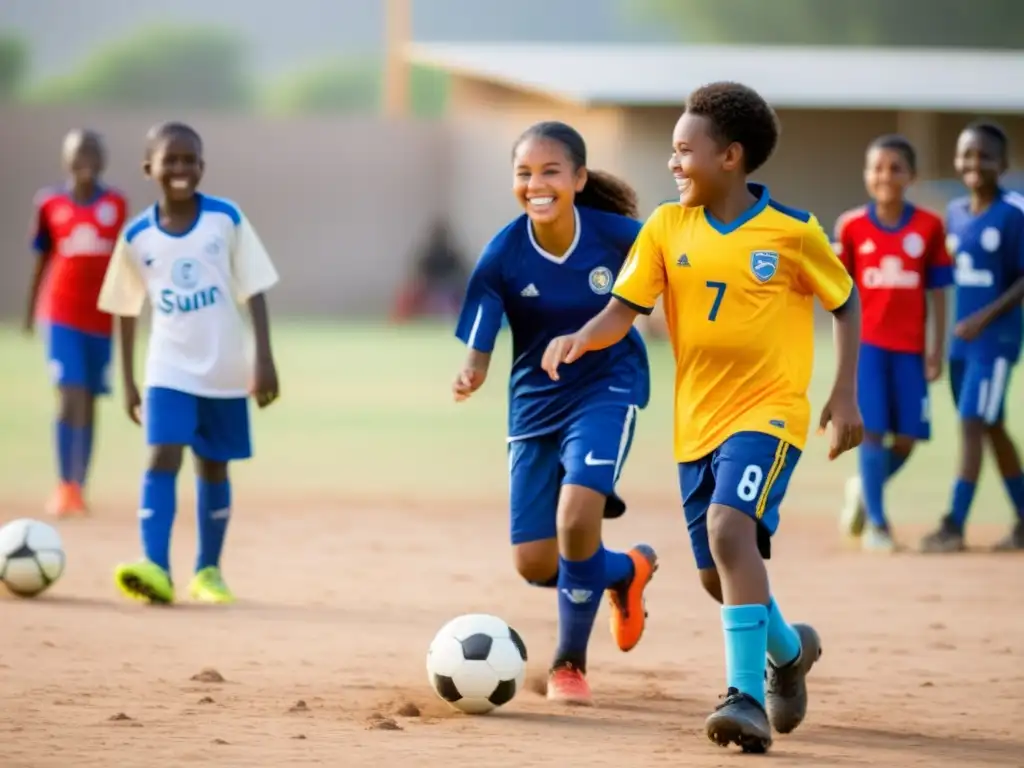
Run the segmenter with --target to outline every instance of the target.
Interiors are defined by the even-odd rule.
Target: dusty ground
[[[65,579],[41,600],[0,599],[0,767],[57,766],[375,766],[506,765],[718,766],[768,758],[775,766],[1024,766],[1024,619],[1020,610],[1024,559],[974,554],[950,558],[867,558],[840,550],[832,526],[790,516],[777,540],[772,570],[776,592],[789,618],[814,622],[825,642],[825,655],[813,674],[809,720],[793,735],[778,738],[769,758],[744,757],[709,744],[701,725],[724,687],[718,609],[698,592],[682,521],[673,509],[634,510],[608,530],[612,544],[641,538],[657,544],[664,564],[649,592],[650,626],[643,643],[627,656],[613,650],[602,611],[593,646],[591,679],[600,705],[591,711],[561,710],[528,690],[500,712],[479,719],[456,714],[434,697],[425,680],[424,654],[435,629],[457,613],[478,610],[496,612],[522,631],[530,650],[531,676],[542,676],[554,638],[554,596],[519,584],[508,561],[502,510],[346,504],[330,499],[258,499],[239,490],[225,568],[242,601],[227,609],[182,605],[161,609],[124,604],[112,590],[111,565],[137,552],[131,512],[99,511],[92,519],[61,524],[71,562]],[[190,515],[182,515],[174,561],[182,582],[194,549]],[[36,512],[27,508],[5,510],[3,519]],[[215,669],[223,681],[196,679]],[[978,542],[998,533],[977,531]]]

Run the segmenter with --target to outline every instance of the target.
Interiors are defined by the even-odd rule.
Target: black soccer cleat
[[[766,678],[766,696],[767,712],[771,726],[780,734],[787,734],[798,728],[807,714],[808,697],[805,677],[822,654],[821,642],[816,630],[805,624],[794,624],[793,628],[800,637],[801,651],[796,659],[782,667],[777,667],[769,662]]]
[[[772,743],[771,727],[765,710],[755,698],[734,688],[729,688],[722,701],[707,719],[705,726],[707,735],[710,740],[722,747],[728,747],[731,743],[739,746],[744,753],[761,754],[767,752]]]
[[[616,519],[622,517],[625,513],[627,509],[626,503],[616,494],[612,493],[606,497],[606,502],[603,515],[603,519]]]

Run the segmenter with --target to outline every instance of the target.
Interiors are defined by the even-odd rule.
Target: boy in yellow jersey
[[[814,347],[814,296],[834,315],[837,368],[832,392],[821,415],[820,428],[832,424],[830,459],[859,445],[863,432],[855,389],[860,323],[858,298],[850,277],[814,215],[775,203],[764,187],[746,181],[770,157],[778,138],[778,120],[769,105],[753,90],[735,83],[714,83],[693,92],[675,128],[670,166],[680,191],[680,202],[661,205],[644,225],[613,289],[614,301],[576,333],[551,340],[542,364],[552,377],[586,353],[608,347],[624,337],[638,314],[648,314],[661,295],[677,366],[675,444],[684,510],[702,585],[723,606],[721,611],[726,649],[727,694],[705,723],[708,738],[723,746],[733,743],[750,752],[764,752],[772,743],[772,729],[786,734],[803,722],[807,706],[806,675],[821,653],[821,641],[811,626],[787,624],[771,595],[765,565],[786,487],[806,440],[810,418],[809,389]]]

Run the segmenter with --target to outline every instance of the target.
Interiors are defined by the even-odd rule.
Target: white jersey
[[[252,378],[251,341],[240,307],[251,297],[266,291],[278,282],[278,274],[252,226],[233,202],[200,194],[200,212],[194,227],[184,234],[170,234],[161,229],[155,204],[125,226],[115,247],[98,302],[99,309],[116,316],[139,316],[148,296],[153,309],[145,379],[146,386],[167,388],[205,397],[228,398],[247,396]]]

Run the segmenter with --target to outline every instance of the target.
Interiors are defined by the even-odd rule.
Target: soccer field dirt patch
[[[132,514],[101,509],[90,519],[61,523],[70,562],[64,579],[43,599],[0,599],[0,763],[4,768],[56,766],[375,766],[506,765],[722,766],[743,758],[712,745],[703,734],[703,721],[725,688],[719,610],[698,588],[683,521],[674,508],[634,509],[607,528],[610,544],[649,540],[661,554],[662,566],[649,592],[650,620],[645,638],[631,654],[618,653],[609,636],[603,608],[592,644],[591,677],[598,706],[589,711],[552,706],[533,690],[522,691],[506,708],[482,718],[456,714],[434,696],[425,678],[425,650],[445,620],[471,610],[496,613],[518,629],[528,645],[530,681],[542,680],[555,638],[555,595],[521,584],[511,567],[503,507],[348,505],[339,500],[312,508],[299,497],[246,496],[240,487],[227,549],[226,573],[241,602],[226,609],[188,604],[159,609],[124,603],[114,592],[110,568],[138,551]],[[777,737],[769,758],[775,766],[1024,766],[1024,626],[1019,609],[1022,558],[973,554],[941,558],[870,558],[842,550],[832,527],[790,515],[784,519],[771,568],[777,598],[790,620],[813,622],[823,637],[825,653],[810,677],[811,706],[805,725],[789,736]],[[184,586],[194,548],[192,514],[181,514],[173,556],[179,588]],[[36,512],[27,508],[5,510],[4,519]],[[1000,531],[974,531],[977,542]]]

